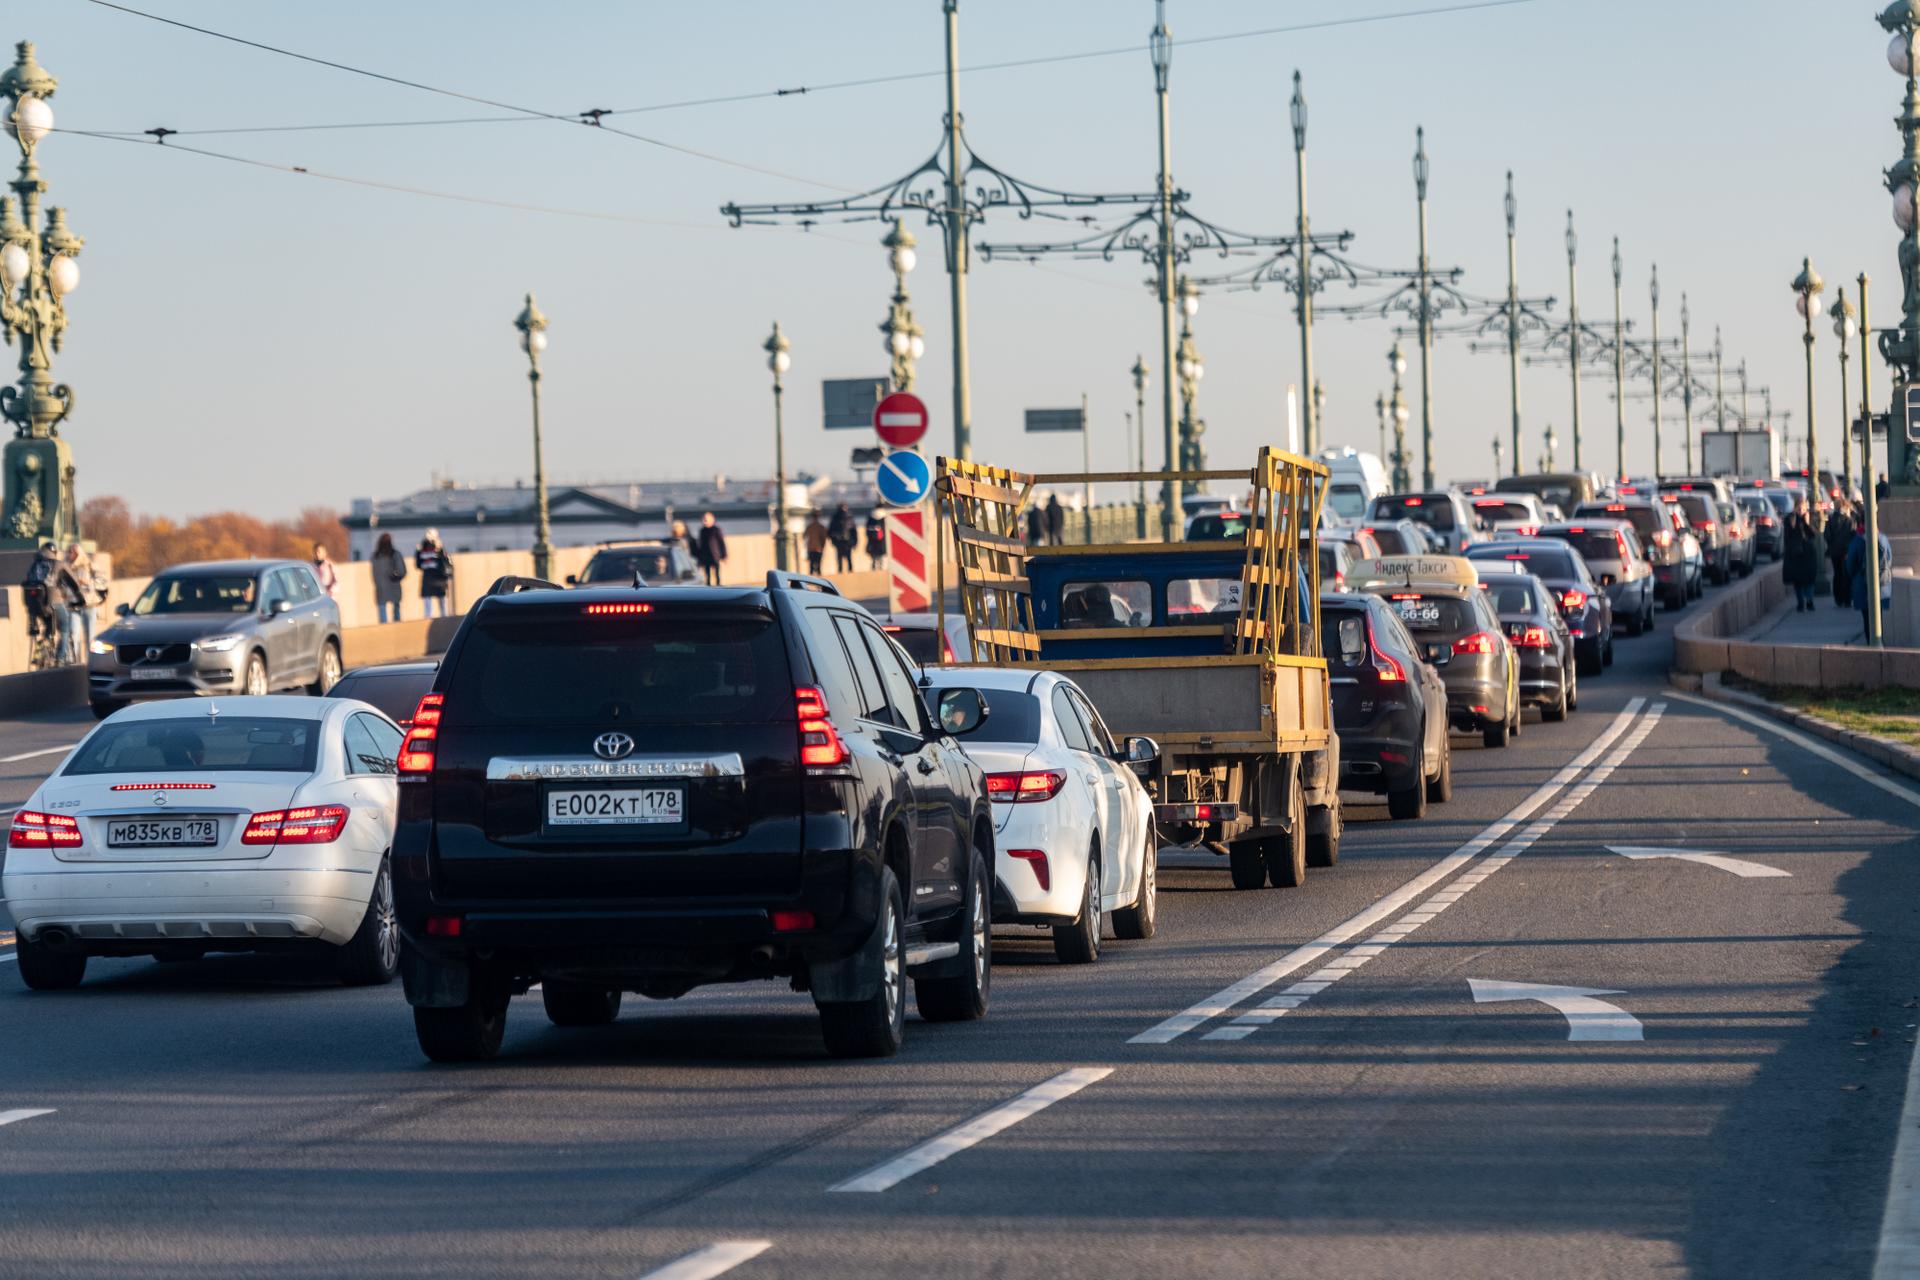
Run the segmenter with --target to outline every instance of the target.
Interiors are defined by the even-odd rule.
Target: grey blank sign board
[[[1037,432],[1081,432],[1084,428],[1084,415],[1080,408],[1050,410],[1030,409],[1025,411],[1025,431],[1030,433]]]
[[[852,429],[872,429],[878,401],[887,393],[888,377],[823,380],[823,427],[829,430]]]

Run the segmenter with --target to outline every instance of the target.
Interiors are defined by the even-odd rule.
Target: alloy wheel
[[[899,924],[890,896],[884,907],[883,926],[885,930],[885,940],[883,946],[883,973],[882,978],[886,999],[886,1009],[889,1025],[896,1025],[900,1022],[905,980]]]
[[[370,909],[374,912],[377,924],[378,952],[382,967],[388,974],[398,969],[399,939],[390,868],[383,864],[377,877]]]
[[[969,941],[972,949],[972,962],[976,987],[984,987],[987,958],[987,935],[989,926],[983,887],[977,883],[972,888],[972,923]]]

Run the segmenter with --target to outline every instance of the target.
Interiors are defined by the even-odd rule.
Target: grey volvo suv
[[[326,692],[341,675],[341,626],[338,605],[324,593],[308,566],[298,561],[247,560],[195,563],[172,567],[155,576],[134,603],[118,606],[119,620],[94,637],[89,658],[89,703],[96,717],[103,718],[133,700],[228,693],[256,695],[302,685],[318,695]]]

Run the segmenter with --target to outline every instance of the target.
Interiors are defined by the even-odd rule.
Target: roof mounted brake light
[[[590,604],[584,607],[583,613],[588,616],[629,615],[651,614],[654,610],[653,604],[645,602],[612,603]]]

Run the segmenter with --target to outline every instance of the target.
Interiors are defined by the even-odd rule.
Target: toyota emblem
[[[163,651],[158,647],[149,646],[145,651],[145,658],[149,661],[157,661],[160,657]]]
[[[615,760],[625,757],[634,750],[635,742],[631,735],[618,731],[600,734],[594,741],[593,747],[597,755],[604,759]]]

